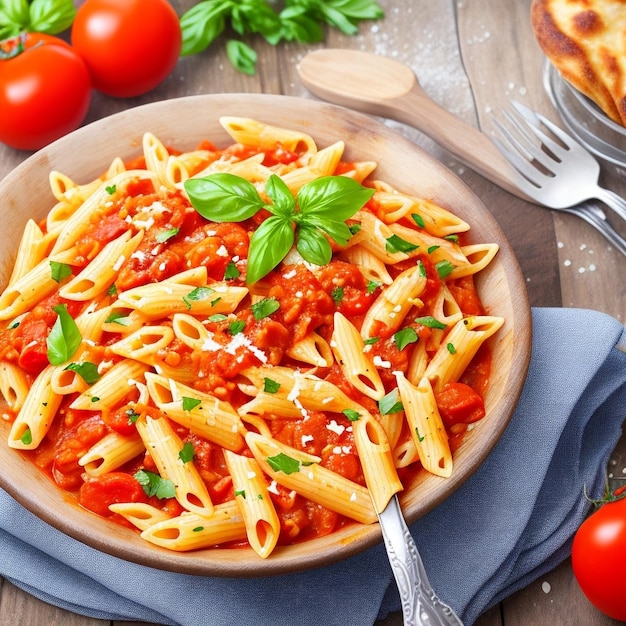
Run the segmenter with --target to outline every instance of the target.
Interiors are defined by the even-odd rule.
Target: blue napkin
[[[597,497],[603,491],[607,461],[620,436],[626,412],[626,330],[616,319],[598,312],[575,309],[533,309],[533,351],[528,377],[518,406],[507,431],[481,467],[452,497],[410,527],[436,592],[454,608],[468,626],[488,608],[558,565],[569,553],[572,536],[589,510],[582,486]],[[286,576],[252,579],[219,579],[169,573],[126,562],[87,547],[44,524],[0,490],[0,574],[40,599],[80,614],[110,620],[137,620],[171,625],[308,626],[365,626],[401,607],[383,546],[379,545],[348,560],[325,568]]]

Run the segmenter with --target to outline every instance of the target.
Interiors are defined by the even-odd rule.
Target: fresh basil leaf
[[[431,316],[426,316],[422,317],[415,318],[415,323],[431,328],[444,330],[446,328],[446,324],[442,323]]]
[[[300,471],[301,466],[301,462],[281,452],[277,455],[267,458],[267,462],[274,471],[281,471],[287,474],[291,474]]]
[[[186,56],[198,53],[204,50],[223,32],[232,4],[230,0],[225,0],[221,2],[215,2],[215,0],[205,0],[198,3],[182,15],[180,19],[182,38],[181,56]]]
[[[73,23],[76,13],[76,9],[72,0],[33,0],[30,5],[30,21],[29,30],[35,32],[39,32],[51,34],[57,34],[69,28]]]
[[[201,405],[202,401],[197,398],[188,397],[182,396],[182,407],[184,411],[191,411],[195,408]]]
[[[180,229],[178,228],[170,228],[172,229],[163,230],[157,233],[155,238],[158,243],[163,243],[175,236],[179,233]]]
[[[400,252],[408,253],[418,248],[419,246],[405,240],[399,236],[394,234],[386,239],[386,250],[391,253]]]
[[[346,409],[341,412],[349,419],[347,420],[351,421],[351,422],[360,420],[361,416],[361,414],[355,410],[353,409]]]
[[[253,216],[264,204],[254,186],[247,179],[228,173],[217,173],[201,178],[190,178],[185,181],[184,186],[192,204],[198,213],[207,219],[219,222],[240,222]]]
[[[346,246],[352,235],[350,228],[343,222],[323,218],[312,215],[305,217],[304,223],[315,226],[327,233],[339,246]]]
[[[274,298],[265,298],[251,305],[251,308],[253,315],[256,320],[260,320],[268,316],[277,311],[280,307],[280,303]]]
[[[18,35],[27,29],[30,23],[30,10],[27,0],[5,0],[0,6],[0,39],[6,39]]]
[[[246,325],[245,321],[241,320],[237,320],[230,323],[228,329],[230,334],[233,336],[243,332]]]
[[[294,230],[291,221],[281,216],[273,215],[264,221],[254,233],[250,242],[246,275],[246,282],[251,285],[265,276],[280,263],[288,253],[294,243]]]
[[[134,474],[134,478],[139,482],[147,496],[151,497],[155,496],[159,499],[166,499],[175,497],[175,487],[173,482],[168,479],[164,479],[158,474],[145,470],[139,470]]]
[[[302,224],[297,230],[297,235],[296,248],[300,255],[307,261],[316,265],[321,266],[329,263],[332,258],[332,248],[325,235],[315,228]]]
[[[406,346],[417,342],[419,338],[416,331],[413,327],[406,327],[396,332],[393,336],[394,342],[398,350],[402,351]]]
[[[183,300],[187,306],[188,309],[191,309],[193,302],[201,301],[207,299],[215,293],[215,290],[209,287],[200,286],[195,288],[183,297]]]
[[[180,450],[178,455],[180,460],[184,463],[192,462],[194,459],[195,452],[193,444],[190,442],[185,442],[182,449]]]
[[[266,185],[265,190],[268,195],[273,201],[273,205],[265,207],[273,214],[283,216],[288,218],[292,216],[296,205],[296,201],[286,184],[279,176],[272,174],[269,178]]]
[[[277,393],[280,388],[280,383],[269,378],[265,376],[264,381],[264,386],[263,391],[267,393],[271,393],[272,394]]]
[[[236,264],[231,260],[227,265],[224,275],[224,280],[232,280],[237,278],[240,276],[240,272]]]
[[[374,193],[373,189],[366,188],[353,179],[343,176],[325,176],[309,182],[302,186],[298,192],[297,199],[301,215],[307,218],[312,215],[322,215],[333,221],[344,221],[350,218],[367,203]]]
[[[65,368],[67,370],[74,371],[90,386],[99,380],[101,376],[98,371],[97,365],[91,362],[83,362],[79,363],[72,363]]]
[[[335,27],[345,34],[351,36],[356,35],[358,31],[358,27],[351,21],[340,11],[326,4],[321,4],[321,10],[325,20],[329,25]]]
[[[435,268],[437,271],[438,275],[441,280],[445,279],[454,269],[454,265],[450,261],[446,259],[439,262],[435,264]]]
[[[70,265],[51,260],[50,263],[51,277],[55,282],[60,283],[66,278],[72,275],[72,268]]]
[[[404,408],[399,395],[398,389],[394,387],[391,391],[378,401],[379,412],[383,415],[397,413],[404,410]]]
[[[234,40],[227,40],[226,47],[227,56],[232,65],[238,70],[247,75],[254,75],[256,72],[257,52],[242,41]]]
[[[82,337],[79,329],[74,320],[69,313],[65,304],[61,304],[53,307],[53,310],[58,316],[47,338],[47,353],[48,361],[53,365],[59,365],[68,361],[76,352],[82,341]]]

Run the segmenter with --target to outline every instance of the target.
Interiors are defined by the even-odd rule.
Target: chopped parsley
[[[201,400],[197,398],[188,397],[182,396],[182,406],[184,411],[191,411],[195,408],[201,405]]]
[[[260,320],[270,315],[275,312],[280,308],[280,304],[276,298],[265,298],[251,305],[251,309],[254,317],[256,320]]]
[[[159,474],[146,470],[140,470],[134,474],[134,478],[139,482],[147,496],[151,497],[155,496],[160,499],[175,498],[175,488],[174,484],[171,480],[162,478]]]

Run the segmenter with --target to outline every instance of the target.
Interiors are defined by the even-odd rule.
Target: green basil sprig
[[[384,12],[375,0],[286,0],[280,4],[270,0],[202,0],[182,15],[180,22],[182,34],[182,56],[199,53],[207,48],[227,29],[242,37],[251,34],[261,35],[270,45],[276,45],[282,41],[308,44],[323,41],[325,25],[335,28],[347,35],[354,36],[358,31],[357,22],[364,20],[376,20],[384,17]],[[257,54],[250,46],[239,39],[229,39],[226,44],[226,50],[229,61],[236,69],[247,74],[255,74]]]
[[[76,14],[76,9],[72,0],[33,0],[29,2],[25,0],[4,0],[0,5],[0,40],[15,36],[24,31],[52,34],[60,33],[70,27]]]
[[[193,206],[204,218],[217,222],[241,222],[253,216],[263,208],[272,214],[262,222],[251,238],[248,259],[246,278],[248,284],[254,283],[266,275],[282,261],[295,243],[297,251],[305,260],[318,265],[328,264],[332,257],[332,248],[326,235],[341,246],[345,246],[352,235],[345,221],[353,216],[373,195],[374,190],[366,188],[352,179],[342,176],[329,176],[316,179],[302,186],[294,198],[284,181],[276,175],[271,175],[266,185],[266,192],[273,203],[266,204],[250,181],[229,173],[216,173],[203,178],[188,179],[185,183],[185,188]]]
[[[52,308],[58,316],[47,338],[47,353],[48,361],[53,365],[60,365],[71,359],[76,352],[82,341],[82,337],[79,329],[74,320],[69,313],[65,304],[61,304]]]

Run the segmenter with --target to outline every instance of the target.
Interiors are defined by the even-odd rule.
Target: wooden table
[[[426,92],[449,111],[489,133],[491,127],[491,112],[503,107],[509,99],[517,99],[559,121],[542,87],[543,56],[534,39],[528,18],[530,0],[451,0],[398,2],[379,0],[386,13],[385,20],[363,24],[355,38],[329,31],[324,46],[368,50],[403,61],[413,68]],[[414,129],[390,121],[391,126],[432,153],[455,172],[484,200],[499,222],[519,258],[532,306],[593,308],[612,315],[624,322],[626,311],[626,258],[610,247],[604,239],[581,220],[525,203],[505,192],[463,166]],[[258,75],[251,77],[237,72],[228,64],[221,39],[203,54],[180,60],[174,73],[159,87],[145,96],[124,101],[95,95],[88,122],[138,104],[186,95],[227,92],[260,92],[312,97],[298,80],[297,67],[304,54],[317,46],[282,45],[274,49],[260,40],[252,40],[259,54]],[[603,626],[618,623],[600,614],[585,600],[573,577],[569,561],[479,618],[478,626],[532,626],[539,624]],[[0,581],[0,626],[47,626],[54,623],[69,626],[105,626],[105,622],[76,615],[48,605],[19,590],[6,581]],[[602,177],[603,184],[626,195],[626,172],[605,164]],[[0,145],[0,178],[30,155]],[[610,469],[617,480],[626,478],[626,439],[616,448]],[[180,14],[195,3],[189,0],[171,2]],[[401,616],[393,615],[383,622],[387,626],[401,625]],[[617,225],[625,235],[624,224]]]

